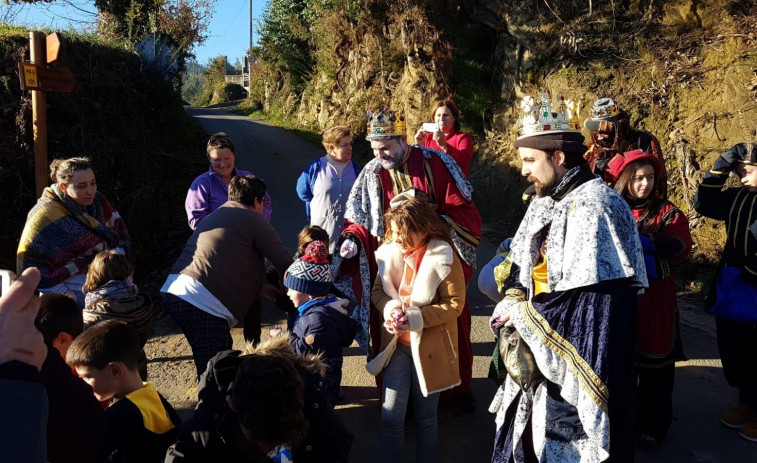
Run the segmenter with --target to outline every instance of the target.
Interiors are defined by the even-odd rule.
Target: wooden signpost
[[[30,90],[32,95],[33,129],[34,140],[36,192],[39,197],[48,183],[47,129],[46,106],[46,92],[69,93],[73,91],[76,82],[70,69],[62,67],[49,67],[48,64],[55,62],[59,57],[61,46],[60,40],[57,34],[51,34],[46,37],[43,33],[30,31],[30,61],[23,61],[19,63],[19,77],[22,90]]]

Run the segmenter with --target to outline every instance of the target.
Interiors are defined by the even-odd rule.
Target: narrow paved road
[[[675,418],[668,440],[656,450],[637,449],[636,462],[667,463],[739,463],[757,462],[757,444],[750,444],[718,423],[718,416],[735,404],[736,393],[723,380],[715,342],[712,319],[695,306],[684,306],[682,310],[684,344],[691,360],[678,364],[675,394]],[[188,110],[208,133],[223,131],[231,136],[236,145],[238,167],[249,170],[267,181],[274,208],[272,222],[287,246],[294,251],[298,232],[306,223],[304,207],[297,197],[294,188],[299,173],[315,158],[323,155],[323,150],[282,129],[220,110],[192,108]],[[467,292],[473,309],[474,375],[474,393],[478,400],[478,411],[472,415],[463,415],[453,403],[442,403],[439,410],[440,457],[442,462],[485,462],[490,460],[494,431],[493,415],[486,412],[496,386],[486,378],[493,343],[486,323],[493,307],[491,302],[476,289],[475,276]],[[379,461],[379,397],[372,378],[364,369],[364,354],[353,344],[345,359],[343,387],[346,397],[338,408],[340,415],[356,435],[351,461],[370,463]],[[147,347],[151,379],[170,401],[182,410],[182,416],[189,416],[196,397],[196,383],[192,377],[194,370],[188,345],[181,334],[167,334],[151,339]],[[477,255],[480,266],[492,256],[502,236],[491,225],[486,231]],[[264,323],[278,323],[283,315],[268,305],[264,311]],[[408,421],[408,461],[412,461],[413,423]],[[234,329],[235,348],[243,348],[241,329]]]

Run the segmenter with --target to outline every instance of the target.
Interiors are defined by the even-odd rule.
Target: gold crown
[[[552,106],[552,102],[547,93],[543,93],[537,102],[532,96],[527,96],[522,99],[520,105],[520,117],[517,122],[517,139],[549,133],[570,132],[580,132],[580,127],[578,116],[580,109],[580,103],[577,104],[560,96],[560,102],[556,112]]]
[[[373,114],[370,110],[366,111],[366,115],[369,119],[367,126],[367,139],[386,136],[396,136],[407,135],[407,132],[404,111],[393,111],[388,108],[384,108]]]

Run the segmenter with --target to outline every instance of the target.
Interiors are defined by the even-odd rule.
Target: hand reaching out
[[[47,348],[44,343],[42,334],[35,328],[34,321],[39,309],[40,302],[35,292],[40,280],[40,272],[34,267],[25,270],[21,276],[12,284],[7,293],[0,298],[0,364],[15,360],[23,362],[33,366],[40,370],[47,354]]]

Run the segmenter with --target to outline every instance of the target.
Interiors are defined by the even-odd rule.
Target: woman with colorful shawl
[[[84,298],[81,287],[85,280],[89,265],[98,252],[108,249],[115,249],[125,253],[129,247],[129,236],[123,220],[102,193],[98,192],[91,162],[88,158],[79,157],[62,160],[56,159],[50,164],[51,178],[55,183],[45,189],[35,205],[28,214],[17,252],[17,274],[30,267],[37,267],[42,275],[38,290],[43,293],[53,292],[75,296],[80,306],[84,306]]]

